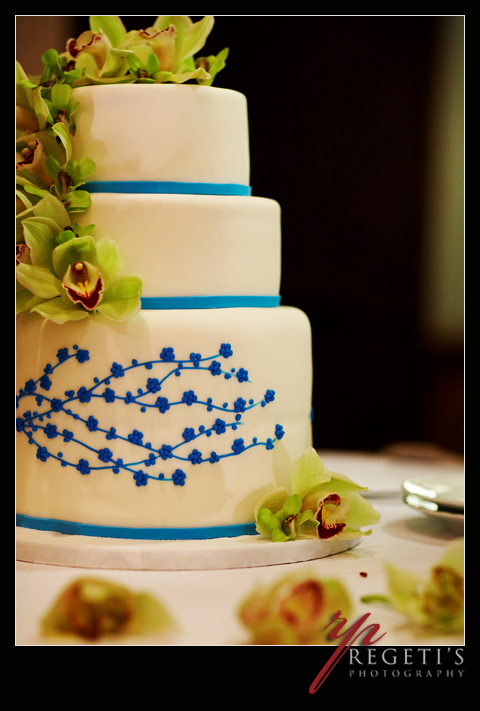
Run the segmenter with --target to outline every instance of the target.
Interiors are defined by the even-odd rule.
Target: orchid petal
[[[110,319],[120,321],[128,319],[135,315],[141,309],[141,302],[140,297],[143,284],[142,280],[136,276],[126,276],[118,279],[110,285],[105,293],[101,302],[98,306],[98,311]]]

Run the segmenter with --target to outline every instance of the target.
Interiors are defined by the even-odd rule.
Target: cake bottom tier
[[[310,325],[305,313],[292,307],[192,310],[143,310],[127,323],[115,323],[98,316],[60,326],[25,312],[17,320],[17,510],[19,525],[63,532],[130,538],[201,538],[254,533],[254,508],[261,495],[283,483],[294,461],[311,445],[311,395],[312,377]]]

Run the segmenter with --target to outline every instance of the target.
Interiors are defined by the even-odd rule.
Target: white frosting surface
[[[97,168],[94,179],[98,181],[162,181],[249,184],[249,155],[247,105],[245,96],[235,91],[204,86],[164,84],[152,85],[133,84],[83,87],[74,90],[72,97],[81,103],[75,119],[77,129],[73,142],[73,159],[89,158],[95,161]]]
[[[115,324],[99,316],[59,326],[24,312],[18,319],[18,344],[17,391],[43,376],[45,366],[58,364],[57,352],[64,348],[74,355],[73,345],[88,351],[89,359],[82,363],[73,357],[47,372],[49,383],[19,401],[18,417],[26,412],[51,414],[34,420],[33,444],[22,431],[18,436],[17,461],[17,512],[24,515],[103,525],[138,527],[176,527],[228,525],[253,521],[253,509],[260,495],[282,483],[292,464],[311,444],[310,410],[312,376],[310,326],[306,315],[292,307],[164,311],[143,311],[127,323]],[[176,364],[157,362],[164,347],[172,347],[176,358],[188,361],[192,352],[207,358],[218,355],[221,343],[230,343],[234,354],[229,358],[216,357],[224,374],[242,367],[248,371],[248,382],[215,374],[187,362],[180,376],[170,376],[156,393],[147,392],[148,379],[162,379]],[[219,454],[232,453],[232,443],[240,437],[247,447],[256,436],[259,443],[275,437],[276,424],[283,427],[285,434],[271,449],[259,445],[213,463],[157,458],[162,445],[180,446],[173,453],[185,459],[196,448],[205,460],[213,450]],[[157,477],[161,471],[167,480],[178,466],[186,475],[184,486],[149,478],[146,486],[136,486],[132,472],[140,470]],[[189,427],[199,436],[201,425],[208,431],[218,419],[239,425],[220,433],[203,434],[190,441],[184,441],[183,432]],[[241,396],[249,406],[251,399],[258,404],[270,388],[275,392],[275,400],[245,410],[237,422],[231,406]],[[105,448],[130,467],[112,471],[112,463],[100,461],[98,453]],[[158,397],[166,397],[171,407],[163,413],[156,407],[146,407],[143,413],[140,406],[154,403]],[[122,398],[109,403],[102,395],[108,387],[121,398],[130,394],[132,401],[128,405]],[[62,460],[66,463],[88,462],[90,473],[82,473],[73,466],[61,466]],[[191,405],[181,403],[182,395],[192,389],[199,400]],[[116,378],[110,375],[112,363],[123,365],[124,375]],[[44,447],[51,455],[44,462],[37,458],[37,446]],[[60,412],[51,412],[54,397],[64,403]],[[109,440],[106,435],[113,425],[119,438]],[[134,431],[142,435],[136,443],[127,439]],[[221,409],[207,409],[208,398]],[[64,442],[64,430],[72,433],[71,441]],[[154,454],[151,468],[143,463]],[[146,395],[135,401],[140,387]],[[139,365],[127,370],[135,358]],[[200,362],[200,366],[208,366],[212,359]]]
[[[246,295],[279,295],[281,263],[281,243],[280,208],[277,202],[261,197],[179,195],[93,194],[91,207],[83,214],[76,216],[76,221],[82,225],[95,224],[95,238],[107,237],[116,241],[125,257],[126,273],[140,275],[143,280],[143,296]]]

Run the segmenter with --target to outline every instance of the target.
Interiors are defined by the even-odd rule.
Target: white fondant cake
[[[84,87],[73,92],[79,103],[72,157],[93,159],[98,167],[92,180],[92,206],[74,219],[81,225],[95,224],[95,238],[113,238],[121,248],[130,272],[143,277],[142,310],[127,322],[113,322],[98,314],[60,325],[24,311],[18,318],[17,511],[21,525],[74,533],[126,537],[163,538],[235,535],[254,531],[254,507],[260,496],[281,484],[292,464],[311,444],[311,339],[308,318],[298,309],[278,305],[280,274],[280,209],[275,201],[250,196],[246,100],[239,92],[193,85],[121,85]]]

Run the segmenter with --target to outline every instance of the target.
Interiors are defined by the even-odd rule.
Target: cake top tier
[[[116,84],[100,86],[88,86],[75,89],[73,95],[80,105],[75,117],[76,131],[73,140],[73,159],[91,158],[97,165],[93,181],[167,181],[193,183],[249,185],[249,158],[247,104],[244,95],[232,90],[196,85],[152,84]]]

